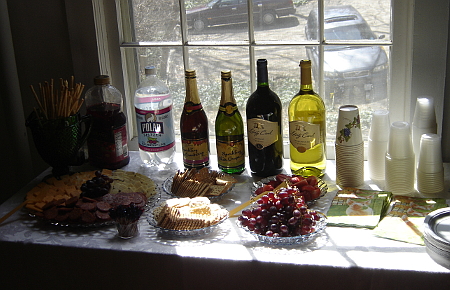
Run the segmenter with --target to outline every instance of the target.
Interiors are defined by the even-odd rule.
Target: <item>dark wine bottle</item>
[[[233,93],[231,71],[227,70],[221,72],[221,79],[222,85],[220,106],[215,121],[216,145],[217,150],[218,166],[223,172],[231,174],[238,173],[242,173],[245,169],[245,153],[243,120],[237,106]]]
[[[204,111],[198,95],[196,75],[195,70],[186,70],[185,75],[186,93],[184,106],[180,122],[181,140],[182,144],[183,160],[184,165],[186,169],[194,168],[198,169],[209,165],[209,141],[208,122],[207,117]]]
[[[249,162],[252,173],[258,176],[265,177],[278,174],[282,171],[283,161],[282,119],[282,109],[281,102],[277,94],[269,88],[268,79],[267,60],[260,58],[257,62],[257,89],[248,99],[246,108],[247,122],[248,148]]]

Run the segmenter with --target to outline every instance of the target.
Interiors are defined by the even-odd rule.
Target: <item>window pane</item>
[[[174,95],[174,112],[177,134],[179,130],[179,120],[184,100],[184,63],[197,71],[199,93],[210,123],[210,134],[214,134],[214,122],[220,98],[220,69],[232,69],[235,95],[239,108],[245,120],[245,105],[251,90],[251,83],[257,81],[249,78],[251,67],[257,65],[249,61],[249,53],[254,52],[254,59],[268,58],[270,85],[282,101],[284,109],[284,136],[287,137],[287,108],[291,99],[299,89],[299,60],[312,59],[314,89],[324,98],[327,109],[327,135],[329,143],[334,141],[338,108],[342,105],[353,104],[359,106],[364,137],[366,141],[372,113],[375,109],[388,109],[391,36],[391,0],[372,1],[350,0],[324,0],[324,33],[325,43],[323,47],[311,45],[305,47],[303,43],[296,45],[291,43],[306,41],[319,44],[318,1],[311,1],[269,0],[253,0],[255,45],[251,50],[246,42],[239,46],[230,46],[226,41],[248,41],[249,35],[248,0],[185,0],[186,15],[189,46],[183,51],[181,40],[181,26],[179,12],[179,0],[132,0],[136,41],[181,41],[178,48],[157,47],[149,49],[136,49],[141,76],[146,65],[153,64],[160,68],[161,79],[165,77]],[[278,13],[272,24],[268,4]],[[208,41],[215,42],[213,47],[192,45]],[[276,41],[280,46],[263,45],[262,41]],[[374,45],[366,45],[367,40],[376,41]],[[332,41],[340,41],[339,46]],[[319,68],[323,68],[323,72],[319,73]]]
[[[278,0],[274,1],[254,1],[254,17],[255,39],[258,41],[301,41],[305,40],[305,33],[304,29],[306,24],[306,19],[311,9],[317,9],[317,1],[302,1],[282,0]]]
[[[189,0],[185,1],[186,9],[186,14],[189,30],[189,41],[243,41],[248,40],[248,12],[246,0]]]
[[[214,122],[220,104],[221,84],[221,70],[228,69],[232,71],[234,95],[239,109],[245,119],[245,108],[246,102],[250,93],[250,79],[248,67],[248,48],[234,47],[214,47],[204,48],[189,48],[189,68],[196,70],[199,96],[208,118],[210,126],[210,134],[215,136],[214,129]],[[160,79],[167,83],[171,92],[174,101],[173,106],[173,113],[175,125],[175,132],[179,135],[179,121],[183,108],[185,96],[185,87],[184,70],[182,56],[182,49],[181,48],[145,48],[135,49],[138,56],[140,80],[143,79],[145,66],[151,65],[155,65],[157,69],[157,74]]]
[[[291,100],[300,88],[300,72],[299,63],[301,59],[305,59],[306,57],[305,47],[301,46],[290,47],[288,46],[266,46],[264,47],[257,47],[255,50],[256,59],[261,58],[267,59],[268,63],[268,68],[269,86],[279,97],[282,103],[283,113],[283,133],[284,137],[288,137],[288,107]]]
[[[141,48],[135,49],[138,56],[139,80],[142,81],[145,75],[144,76],[145,67],[153,64],[156,68],[157,77],[168,85],[173,99],[173,110],[174,121],[176,122],[175,129],[176,134],[179,134],[179,116],[181,116],[181,111],[183,107],[184,101],[185,83],[184,82],[184,69],[182,55],[182,48],[180,47],[173,48],[163,47],[158,47],[154,48]],[[131,89],[135,91],[136,87]],[[132,97],[130,102],[133,102]]]
[[[367,140],[370,126],[371,116],[374,110],[388,109],[389,96],[388,91],[389,69],[389,47],[375,46],[368,47],[362,46],[357,46],[352,48],[339,46],[328,46],[324,53],[324,81],[323,96],[327,109],[328,114],[327,119],[327,133],[328,139],[334,140],[336,132],[337,113],[340,105],[353,104],[358,106],[360,113],[363,138]],[[317,62],[316,49],[309,49],[308,51],[311,57],[313,64]],[[317,67],[313,65],[313,74],[316,79],[318,77]]]
[[[132,10],[135,29],[135,33],[133,41],[138,42],[163,41],[181,41],[181,32],[179,24],[180,20],[179,4],[177,0],[132,0]]]
[[[209,123],[209,130],[211,135],[215,136],[214,126],[216,115],[220,105],[221,87],[221,70],[229,69],[232,73],[234,94],[239,110],[245,119],[245,108],[246,102],[250,93],[250,79],[248,67],[248,49],[240,47],[209,47],[205,48],[189,48],[189,68],[196,70],[197,76],[197,83],[200,100],[207,115]],[[176,116],[181,116],[182,106],[181,106]],[[184,91],[183,94],[177,97],[184,101]]]
[[[390,1],[340,1],[338,6],[335,0],[325,1],[324,16],[324,32],[325,40],[384,40],[386,41],[390,40]],[[312,22],[317,21],[317,10],[313,10],[309,16],[308,22]]]

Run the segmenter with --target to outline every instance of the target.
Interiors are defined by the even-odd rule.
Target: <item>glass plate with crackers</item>
[[[227,210],[222,206],[214,203],[210,203],[208,198],[204,197],[196,197],[194,198],[174,198],[163,201],[147,212],[147,220],[160,234],[172,237],[197,237],[207,235],[213,232],[221,224],[227,219],[229,215]]]
[[[163,183],[163,188],[166,193],[173,197],[179,198],[182,197],[189,197],[191,198],[199,196],[207,197],[211,200],[219,200],[227,193],[231,191],[237,181],[233,176],[219,171],[211,170],[205,167],[199,170],[195,169],[195,168],[187,170],[183,172],[179,170],[172,176],[166,179]]]

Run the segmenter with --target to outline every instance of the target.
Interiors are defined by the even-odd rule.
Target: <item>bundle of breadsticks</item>
[[[38,94],[32,84],[30,86],[39,108],[34,108],[38,118],[48,120],[68,117],[77,113],[80,109],[84,101],[85,100],[80,97],[85,86],[80,83],[74,83],[74,78],[72,75],[70,82],[66,80],[60,79],[60,84],[59,89],[54,85],[54,81],[52,78],[50,82],[45,81],[43,84],[39,83],[39,87]]]

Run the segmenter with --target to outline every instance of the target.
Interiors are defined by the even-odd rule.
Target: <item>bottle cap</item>
[[[311,68],[311,61],[309,60],[301,60],[299,66],[303,68]]]
[[[257,62],[257,82],[260,83],[268,83],[267,63],[267,60],[265,59],[258,59]]]
[[[185,71],[185,77],[188,78],[196,78],[196,71],[191,69],[189,69]]]
[[[257,61],[257,65],[266,65],[267,67],[267,59],[258,59]]]
[[[94,84],[97,85],[105,85],[110,84],[110,77],[107,75],[99,75],[94,78]]]
[[[156,75],[156,70],[155,66],[146,66],[145,69],[145,75]]]
[[[222,71],[221,72],[221,78],[231,78],[231,70],[224,70]]]

